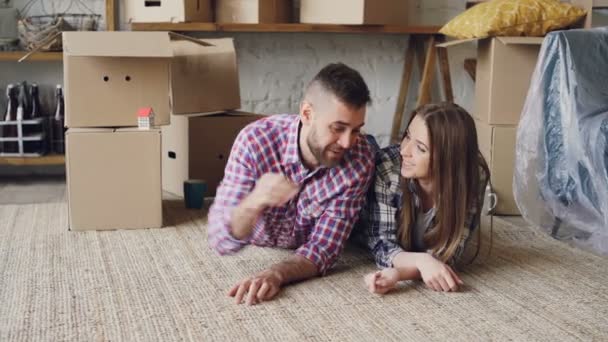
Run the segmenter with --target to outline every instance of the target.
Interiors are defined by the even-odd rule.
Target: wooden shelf
[[[62,52],[36,52],[28,57],[25,61],[36,61],[40,62],[51,61],[62,61]],[[24,56],[27,52],[16,51],[18,52],[0,52],[0,61],[17,61]]]
[[[12,165],[16,166],[33,165],[61,165],[65,164],[65,156],[63,155],[52,154],[39,157],[0,157],[0,165]]]
[[[189,32],[193,31],[210,32],[307,32],[312,33],[316,32],[325,33],[386,33],[409,34],[434,34],[439,32],[440,26],[412,26],[390,25],[348,25],[314,24],[289,23],[281,24],[236,24],[232,23],[228,24],[212,23],[132,23],[130,28],[134,31],[170,31]]]

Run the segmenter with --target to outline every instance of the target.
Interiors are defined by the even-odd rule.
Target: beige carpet
[[[334,272],[326,277],[288,287],[277,300],[253,307],[237,306],[224,293],[236,281],[283,257],[286,251],[249,247],[235,257],[218,257],[207,248],[204,216],[198,212],[182,210],[177,204],[167,204],[165,218],[170,228],[151,230],[76,233],[67,231],[65,203],[0,206],[0,341],[47,341],[64,340],[87,341],[258,340],[262,341],[309,340],[382,341],[387,340],[414,341],[543,340],[550,341],[585,340],[608,341],[608,260],[567,246],[529,229],[511,226],[503,221],[495,223],[493,256],[486,262],[463,273],[463,279],[468,285],[465,292],[445,294],[427,290],[419,283],[405,283],[399,291],[382,297],[369,294],[362,285],[362,276],[373,269],[372,263],[356,249],[349,249]]]

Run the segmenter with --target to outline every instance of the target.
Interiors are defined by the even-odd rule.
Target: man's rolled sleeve
[[[225,170],[223,179],[217,190],[215,199],[209,211],[208,228],[208,242],[210,247],[217,251],[220,255],[235,253],[250,242],[247,240],[240,240],[233,237],[231,233],[231,228],[232,212],[252,190],[258,177],[254,168],[253,156],[250,152],[250,146],[253,142],[248,137],[246,129],[240,132],[232,148]]]

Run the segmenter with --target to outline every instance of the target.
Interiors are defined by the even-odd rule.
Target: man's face
[[[356,109],[348,107],[334,96],[327,95],[327,101],[323,101],[322,105],[311,105],[312,117],[310,124],[310,129],[306,138],[307,145],[318,164],[328,167],[333,167],[338,165],[343,159],[347,151],[356,143],[360,136],[360,132],[365,120],[366,106]]]

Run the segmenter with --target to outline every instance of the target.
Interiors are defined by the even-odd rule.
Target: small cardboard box
[[[66,168],[69,215],[69,226],[71,230],[100,230],[154,228],[162,227],[161,170],[161,133],[159,129],[143,130],[136,128],[123,128],[119,129],[101,128],[90,129],[84,128],[71,128],[66,133]]]
[[[125,6],[126,16],[129,22],[172,22],[176,23],[181,22],[213,22],[212,0],[127,0]]]
[[[239,85],[235,51],[232,39],[216,39],[200,40],[166,32],[63,32],[64,56],[64,74],[66,127],[124,127],[137,126],[137,112],[139,108],[150,107],[155,111],[155,125],[168,125],[171,111],[176,114],[226,110],[240,107]]]
[[[527,94],[533,72],[535,68],[541,44],[544,38],[536,37],[497,37],[478,40],[475,88],[475,103],[473,116],[482,122],[495,125],[516,125],[519,120]],[[444,47],[475,41],[476,39],[458,40],[437,45]]]
[[[345,24],[358,25],[362,24],[381,25],[406,25],[408,16],[408,0],[301,0],[300,9],[300,22],[304,23],[319,24]]]
[[[495,213],[499,215],[520,215],[514,198],[513,189],[513,180],[515,160],[515,156],[516,136],[517,126],[495,126],[475,120],[480,150],[487,162],[490,170],[492,185],[498,199]]]
[[[208,196],[214,196],[216,189],[223,177],[225,166],[235,139],[240,131],[248,124],[266,116],[234,111],[223,113],[181,116],[173,116],[170,125],[162,127],[163,140],[162,149],[162,159],[163,189],[176,195],[183,197],[183,181],[190,179],[202,179],[206,181],[208,186]]]
[[[216,0],[216,21],[220,23],[287,23],[291,22],[292,4],[292,0]]]
[[[543,38],[529,37],[499,37],[479,41],[476,73],[475,92],[475,103],[474,116],[483,122],[495,125],[516,125],[519,120],[527,95],[531,80],[537,61]]]

